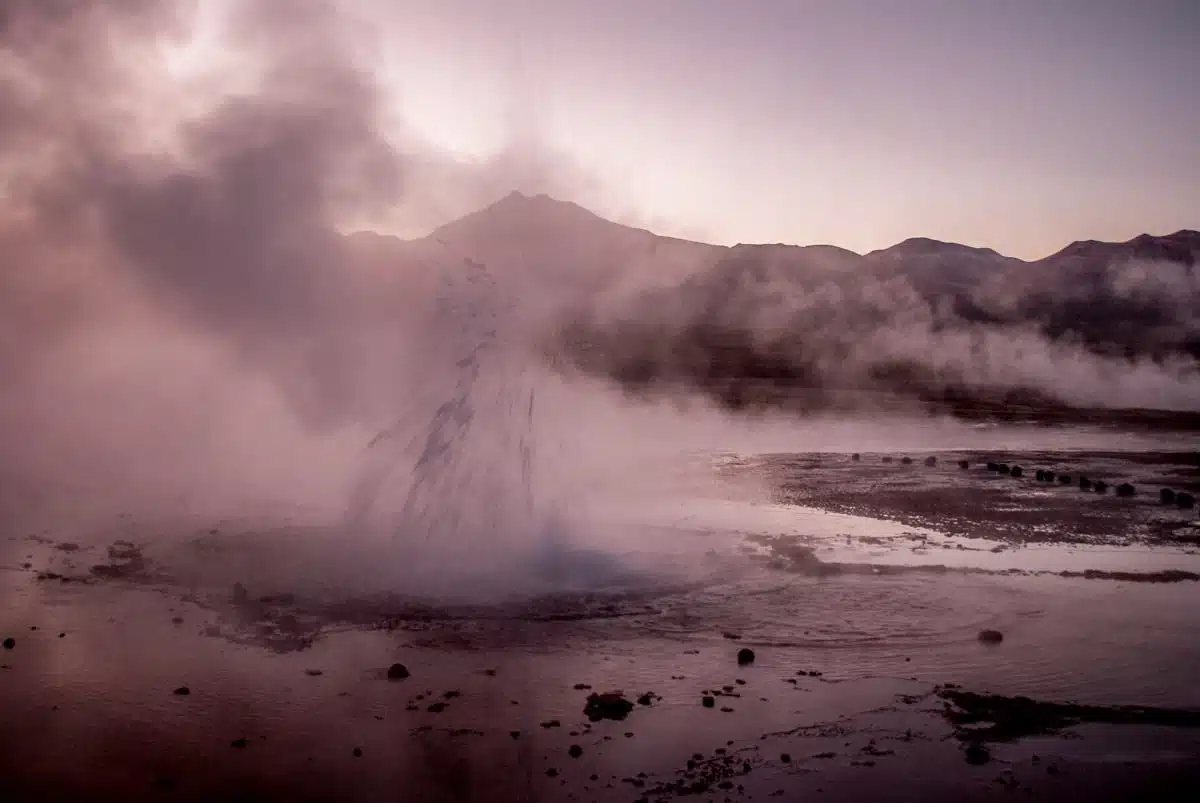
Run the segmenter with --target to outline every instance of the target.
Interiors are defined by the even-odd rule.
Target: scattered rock
[[[997,472],[1002,475],[1009,475],[1011,471],[1010,465],[1004,463],[1000,463],[997,468]]]
[[[999,471],[999,464],[994,462],[989,461],[986,465],[988,472],[995,472]]]
[[[748,648],[741,648],[737,654],[737,662],[740,666],[744,666],[753,663],[756,657],[754,651]]]
[[[701,700],[703,707],[710,708],[715,707],[715,698],[710,695],[704,695]]]
[[[1015,466],[1011,469],[1010,473],[1012,477],[1019,478],[1023,476],[1023,468],[1020,466]]]
[[[584,713],[591,722],[597,722],[605,719],[618,721],[623,720],[634,709],[634,704],[624,697],[621,692],[589,693],[584,708]]]
[[[3,648],[10,650],[14,648],[16,643],[14,638],[9,637],[4,639],[2,643]]]
[[[1181,492],[1176,494],[1175,502],[1177,507],[1181,509],[1191,509],[1195,507],[1195,499],[1191,493]]]
[[[978,640],[983,643],[990,644],[997,644],[1002,642],[1004,637],[1000,631],[992,629],[986,629],[979,632],[978,636]]]
[[[440,713],[444,711],[448,707],[446,703],[442,702],[436,702],[429,705],[426,710],[431,713]]]
[[[1133,497],[1136,493],[1135,488],[1131,483],[1123,483],[1117,486],[1116,491],[1117,496],[1127,498]]]
[[[637,703],[642,706],[649,706],[661,699],[661,697],[652,692],[647,692],[637,697]]]
[[[914,462],[911,457],[906,456],[901,458],[901,463],[904,465],[910,465]]]
[[[540,722],[540,726],[544,729],[558,728],[561,727],[561,722],[556,719]]]
[[[510,737],[514,740],[519,740],[521,733],[519,730],[510,731]]]
[[[890,456],[885,456],[882,458],[882,462],[886,464],[889,464],[893,462],[893,458]]]
[[[323,675],[323,671],[319,669],[306,669],[305,674],[311,677],[317,677]]]
[[[65,632],[61,632],[58,634],[58,638],[65,638],[66,633]]]
[[[1160,502],[1164,505],[1172,505],[1176,503],[1176,494],[1172,489],[1166,488],[1160,489]]]
[[[1105,481],[1099,480],[1094,483],[1094,493],[1098,494],[1103,495],[1107,493],[1108,485]]]
[[[932,467],[936,466],[937,462],[937,458],[934,456],[930,456],[925,459],[924,464],[927,467]]]
[[[958,465],[960,469],[965,470],[969,470],[970,464],[968,460],[963,459],[958,461]]]
[[[577,683],[572,687],[576,690],[589,690],[593,687],[588,684],[584,683]]]
[[[359,747],[355,747],[352,751],[353,757],[358,758],[362,756],[364,751]]]
[[[1058,478],[1059,483],[1062,485],[1067,485],[1071,484],[1072,480],[1071,476],[1068,474],[1061,474]]]
[[[1079,487],[1081,491],[1090,491],[1092,488],[1092,483],[1089,478],[1085,476],[1081,476],[1079,480]]]
[[[582,756],[583,751],[581,747],[577,745],[571,745],[568,750],[568,755],[572,758],[577,759]]]
[[[782,753],[780,757],[781,762],[786,763],[790,763],[792,759],[790,754],[786,753]]]
[[[230,743],[232,748],[243,749],[247,747],[249,743],[248,739],[244,738],[239,738]]]
[[[406,666],[400,663],[393,663],[387,671],[387,678],[390,680],[400,680],[410,678],[410,673]]]
[[[965,750],[965,757],[968,764],[975,765],[982,765],[988,763],[991,757],[990,753],[986,747],[978,743],[974,743],[967,746]]]
[[[547,777],[553,778],[558,776],[558,770],[555,768],[549,768],[544,772]]]
[[[190,695],[190,691],[189,687],[185,686],[180,686],[174,690],[173,694],[179,696],[186,696]]]
[[[180,616],[176,616],[172,618],[172,623],[176,625],[180,625],[184,623],[184,618]]]
[[[862,459],[859,453],[854,453],[851,458],[853,462],[858,462]]]
[[[1048,482],[1054,482],[1056,476],[1054,471],[1047,470],[1043,472],[1043,481]]]

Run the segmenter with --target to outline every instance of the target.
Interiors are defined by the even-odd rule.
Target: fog
[[[518,127],[511,146],[491,161],[463,162],[393,125],[393,104],[373,79],[371,29],[330,2],[49,2],[8,0],[0,5],[0,359],[0,467],[10,492],[53,499],[10,526],[49,527],[78,536],[112,537],[117,513],[144,522],[139,533],[195,583],[254,582],[273,589],[309,582],[325,588],[489,595],[610,583],[649,566],[646,532],[610,515],[657,495],[707,493],[714,480],[680,460],[681,453],[746,448],[916,448],[912,433],[948,442],[971,431],[955,421],[931,418],[899,437],[861,393],[851,407],[859,418],[797,422],[791,413],[827,409],[830,391],[1029,393],[1055,403],[1197,409],[1200,399],[1194,357],[1175,343],[1195,337],[1195,263],[1164,271],[1145,261],[1106,268],[1111,295],[1163,310],[1158,352],[1115,357],[1016,312],[1037,287],[1012,295],[1013,282],[979,282],[968,294],[987,319],[964,315],[902,275],[850,273],[839,255],[803,259],[804,276],[758,252],[687,243],[605,223],[572,205],[525,197],[408,242],[368,232],[402,213],[422,225],[486,205],[513,189],[581,198],[596,193],[596,180]],[[227,559],[200,564],[187,545],[199,532],[220,538]],[[202,68],[183,66],[198,37],[220,55]],[[583,354],[573,349],[581,333],[599,347]]]

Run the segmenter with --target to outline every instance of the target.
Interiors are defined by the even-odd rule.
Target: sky
[[[1200,4],[1193,0],[876,0],[723,2],[719,0],[399,0],[341,0],[376,37],[378,71],[406,127],[468,159],[485,159],[518,139],[539,143],[589,178],[568,197],[614,219],[639,223],[659,232],[730,244],[741,242],[830,243],[865,253],[918,235],[990,248],[1015,256],[1037,259],[1079,239],[1124,240],[1143,232],[1163,234],[1200,225]]]

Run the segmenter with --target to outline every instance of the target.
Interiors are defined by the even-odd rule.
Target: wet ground
[[[175,521],[83,510],[73,524],[50,526],[9,499],[0,557],[0,638],[13,638],[0,651],[0,793],[4,800],[615,800],[970,800],[1012,796],[1059,800],[1188,799],[1200,785],[1200,642],[1195,637],[1200,598],[1197,511],[1161,503],[1160,487],[1196,493],[1200,460],[1194,449],[963,452],[891,453],[751,454],[709,460],[728,490],[626,499],[604,526],[639,529],[636,540],[605,537],[531,553],[528,580],[486,600],[468,594],[482,579],[463,576],[457,594],[428,594],[418,582],[429,567],[403,574],[372,549],[351,544],[336,524],[261,519]],[[1105,496],[1078,489],[1079,474],[1110,483]],[[50,495],[39,508],[57,513],[80,500]],[[1036,480],[1036,469],[1071,474],[1071,485]],[[988,462],[1023,466],[1020,479],[987,470]],[[597,706],[588,696],[610,692],[629,703]],[[1135,484],[1134,497],[1114,495],[1123,481]]]

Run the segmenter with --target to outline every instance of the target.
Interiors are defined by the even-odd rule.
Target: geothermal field
[[[1052,255],[1034,260],[920,236],[882,247],[739,245],[735,226],[714,237],[664,237],[651,213],[630,213],[574,158],[617,140],[634,156],[653,136],[632,110],[624,128],[560,120],[529,97],[514,99],[509,143],[493,156],[467,158],[398,112],[495,105],[493,84],[466,81],[423,92],[402,80],[496,56],[479,42],[557,42],[563,59],[592,52],[552,33],[507,37],[511,18],[464,11],[441,57],[423,11],[350,0],[71,3],[0,1],[0,801],[554,801],[1197,800],[1200,780],[1200,232],[1070,240],[1101,226],[1035,209],[1036,228],[1067,232]],[[818,138],[852,81],[882,81],[933,46],[869,71],[856,61],[902,36],[854,52],[781,154],[820,152],[807,178],[769,198],[823,188],[780,230],[885,238],[940,175],[913,154],[889,192],[883,178],[906,139]],[[602,169],[650,192],[668,174],[680,211],[710,195],[697,176],[714,174],[749,197],[782,166],[719,172],[698,128],[641,165]],[[667,14],[678,37],[737,37],[748,17],[715,23],[715,3]],[[1079,180],[1099,212],[1140,210],[1163,232],[1170,193],[1144,204]],[[626,86],[570,87],[560,113],[668,79],[650,68]],[[714,94],[756,48],[705,78],[725,51],[712,47],[686,61]],[[538,139],[534,106],[582,145],[572,158]],[[768,148],[757,139],[787,116],[771,114],[738,130],[758,145],[720,144],[721,158]],[[833,178],[862,175],[878,193],[841,207]],[[970,193],[944,190],[955,215],[929,215],[931,232],[969,218]],[[646,106],[663,127],[687,111],[661,97]],[[522,18],[538,25],[585,6],[563,2]],[[982,65],[987,48],[975,46],[940,77]],[[607,32],[599,4],[570,31]],[[795,31],[834,24],[819,16],[761,27]],[[1154,175],[1184,175],[1195,161],[1193,148]],[[1105,52],[1166,53],[1170,30],[1151,48],[1106,46]],[[542,66],[544,82],[594,74]],[[737,195],[718,216],[736,222],[748,202]],[[1139,154],[1174,141],[1129,135]],[[1069,156],[1117,167],[1072,141]],[[632,55],[644,43],[634,29],[619,38]],[[1015,183],[1024,174],[1007,161],[995,173]],[[634,62],[609,47],[605,68]],[[845,150],[853,163],[820,171]]]

